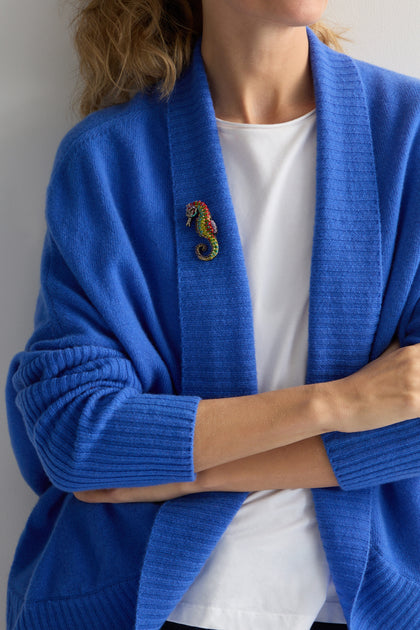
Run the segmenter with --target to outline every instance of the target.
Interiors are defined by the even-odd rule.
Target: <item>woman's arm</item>
[[[261,490],[330,487],[339,486],[329,461],[321,438],[317,436],[299,442],[205,470],[197,475],[197,484],[201,491],[225,491],[248,492]]]
[[[199,472],[194,482],[184,482],[137,488],[125,488],[80,492],[74,495],[81,501],[92,503],[154,502],[167,500],[188,494],[215,491],[249,492],[262,490],[328,487],[339,486],[329,461],[321,437],[314,437],[293,444],[227,463]]]
[[[350,433],[368,431],[420,416],[420,343],[400,349],[395,341],[381,356],[350,376],[334,381],[285,389],[251,396],[200,401],[197,411],[194,440],[194,469],[198,472],[226,463],[335,431]]]
[[[380,357],[349,377],[330,382],[291,388],[256,395],[200,401],[197,412],[194,439],[194,464],[197,477],[194,482],[179,482],[136,488],[119,488],[75,493],[78,499],[95,502],[159,501],[194,492],[207,491],[248,491],[305,487],[310,488],[334,486],[338,484],[327,455],[321,435],[329,431],[354,432],[378,428],[420,415],[420,344],[401,349],[395,342]]]
[[[223,453],[232,453],[250,446],[261,451],[204,467],[204,457],[200,461],[196,482],[168,484],[146,488],[127,488],[75,494],[80,500],[118,502],[164,500],[193,492],[216,490],[233,491],[248,491],[280,488],[335,486],[337,482],[320,436],[311,436],[273,449],[267,448],[267,432],[278,439],[279,425],[282,421],[283,439],[288,439],[298,431],[310,431],[317,427],[339,427],[342,431],[351,432],[372,429],[420,415],[420,344],[399,349],[393,344],[379,358],[351,376],[333,382],[282,390],[265,394],[199,402],[215,414],[218,408],[220,414],[213,418],[204,411],[203,415],[198,414],[197,421],[202,428],[201,435],[213,441],[220,450],[209,448],[207,460],[217,461]],[[232,424],[236,428],[249,422],[248,430],[236,444],[233,438]],[[227,444],[223,439],[226,434],[209,429],[225,426],[228,437]],[[309,393],[311,387],[312,396],[305,397],[304,392]],[[295,417],[297,427],[292,426]]]
[[[194,438],[194,469],[196,473],[228,463],[246,458],[315,437],[329,430],[337,413],[333,393],[328,383],[289,388],[256,395],[229,398],[205,400],[200,401],[197,411]]]

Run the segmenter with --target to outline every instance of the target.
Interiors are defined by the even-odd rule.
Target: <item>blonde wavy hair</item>
[[[146,91],[157,86],[162,97],[169,96],[177,79],[190,61],[194,45],[202,31],[202,19],[201,0],[75,0],[74,5],[75,14],[69,22],[79,63],[79,80],[74,93],[73,106],[82,118],[94,111],[114,104],[126,102],[138,91]],[[324,43],[342,53],[341,41],[342,35],[319,21],[310,27]]]

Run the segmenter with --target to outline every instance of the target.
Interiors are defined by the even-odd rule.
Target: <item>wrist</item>
[[[341,400],[342,395],[337,386],[338,381],[331,381],[306,385],[297,388],[306,394],[300,398],[300,403],[297,410],[297,416],[301,425],[302,436],[297,436],[293,443],[306,439],[312,438],[330,432],[338,430],[340,411],[342,404]]]
[[[351,431],[351,421],[358,413],[356,408],[357,402],[357,392],[352,391],[350,382],[345,378],[318,384],[318,397],[317,401],[318,407],[318,419],[323,433],[334,432],[334,431],[347,432]]]

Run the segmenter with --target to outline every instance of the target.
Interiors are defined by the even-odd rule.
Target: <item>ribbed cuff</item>
[[[155,395],[132,393],[123,391],[112,396],[112,418],[108,398],[99,399],[95,407],[95,416],[102,425],[99,431],[96,426],[94,435],[90,435],[92,418],[85,422],[78,418],[77,439],[83,446],[77,448],[77,465],[70,465],[71,452],[69,448],[72,438],[68,431],[69,425],[57,427],[52,435],[49,424],[41,425],[37,431],[37,447],[47,473],[58,488],[68,492],[78,489],[146,486],[181,481],[194,481],[193,443],[195,419],[199,398],[170,395]],[[73,410],[74,418],[78,417],[77,406]],[[83,400],[80,409],[81,415],[86,404]],[[63,451],[63,460],[58,456]],[[54,456],[50,455],[54,448]]]
[[[344,490],[358,490],[420,475],[419,441],[420,429],[420,419],[414,419],[380,429],[356,433],[329,433],[322,436],[329,459],[340,486]]]
[[[85,346],[39,353],[16,372],[13,381],[17,394],[16,403],[25,420],[26,426],[47,475],[56,487],[67,492],[103,488],[145,486],[181,481],[194,481],[193,443],[196,413],[201,397],[144,393],[131,363],[119,353],[105,348]]]

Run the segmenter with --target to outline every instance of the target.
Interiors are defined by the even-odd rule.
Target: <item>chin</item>
[[[290,18],[290,26],[306,26],[315,23],[321,19],[327,7],[328,0],[278,0],[277,5],[283,9],[285,19]],[[273,0],[273,4],[277,3]]]
[[[270,22],[277,22],[286,26],[306,26],[314,23],[320,20],[327,6],[328,0],[223,0],[232,8],[241,13]]]

